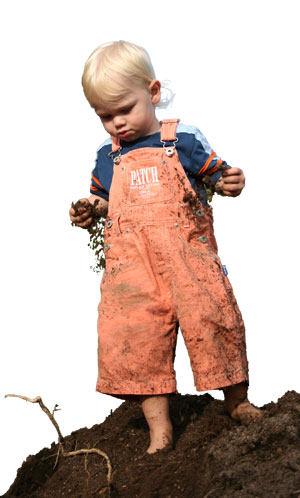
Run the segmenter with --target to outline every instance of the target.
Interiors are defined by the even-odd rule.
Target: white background
[[[215,225],[221,259],[225,263],[246,323],[251,382],[250,399],[260,406],[283,395],[288,390],[300,390],[299,361],[299,239],[298,235],[299,219],[299,26],[296,1],[240,0],[121,2],[86,0],[3,0],[0,14],[1,58],[1,288],[0,410],[1,472],[0,493],[4,493],[15,478],[16,470],[25,458],[57,440],[56,432],[39,406],[3,396],[8,392],[34,397],[39,394],[51,410],[56,402],[63,409],[56,415],[63,434],[100,422],[119,404],[117,400],[95,392],[96,372],[96,325],[100,278],[90,270],[93,260],[86,232],[70,225],[68,213],[71,202],[89,195],[90,172],[93,168],[97,148],[106,136],[81,92],[81,76],[85,60],[98,44],[117,39],[124,39],[145,46],[150,53],[158,78],[172,80],[176,97],[172,108],[158,117],[180,117],[183,123],[198,125],[217,153],[229,163],[245,170],[247,184],[242,196],[236,199],[218,198],[214,200]],[[188,360],[180,341],[177,358],[178,390],[183,393],[195,393]]]

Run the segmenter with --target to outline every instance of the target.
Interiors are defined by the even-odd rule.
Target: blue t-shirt
[[[207,162],[212,157],[213,150],[200,130],[193,126],[189,126],[179,123],[177,129],[176,135],[178,139],[176,143],[176,148],[180,161],[191,184],[203,204],[207,203],[206,191],[202,182],[199,173]],[[109,201],[109,193],[112,181],[113,173],[113,160],[109,155],[112,150],[112,143],[110,138],[102,144],[98,150],[95,168],[92,172],[92,176],[90,192],[103,198]],[[130,142],[121,141],[122,151],[122,156],[131,150],[147,147],[162,148],[163,146],[160,140],[160,132],[158,132]],[[226,161],[221,161],[217,155],[214,156],[204,174],[209,175],[212,183],[215,184],[221,175],[220,171],[213,172],[217,162],[226,165]],[[167,142],[167,145],[172,145],[174,142]]]

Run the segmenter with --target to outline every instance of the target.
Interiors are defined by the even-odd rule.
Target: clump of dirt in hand
[[[201,210],[206,207],[202,205],[200,201],[201,195],[201,190],[205,189],[207,201],[211,203],[213,196],[216,192],[220,195],[224,195],[221,191],[217,189],[218,182],[214,183],[209,175],[205,175],[196,181],[195,192],[192,191],[185,188],[185,193],[183,199],[184,203],[188,204],[190,212],[193,216],[194,220],[198,222],[197,224],[199,225],[199,220],[197,220],[197,217],[201,216]],[[231,167],[227,165],[220,165],[217,171],[221,171],[222,174]],[[177,175],[182,184],[185,182]],[[195,213],[196,217],[194,217]]]
[[[65,438],[66,450],[70,451],[80,448],[96,447],[107,453],[113,468],[110,498],[300,498],[300,394],[292,391],[287,393],[275,403],[269,403],[262,408],[265,417],[245,427],[231,419],[225,410],[223,402],[212,398],[209,394],[201,395],[170,395],[170,409],[174,430],[174,449],[168,452],[159,452],[151,456],[145,453],[149,443],[148,428],[139,404],[134,401],[126,401],[101,424],[78,430]],[[80,498],[109,497],[108,489],[103,493],[107,479],[106,463],[96,455],[61,458],[54,470],[58,446],[53,443],[51,447],[43,449],[36,456],[29,456],[19,470],[15,481],[3,498],[56,498],[65,497]]]
[[[80,215],[79,209],[83,208],[88,211],[93,220],[91,224],[87,228],[90,237],[90,241],[88,245],[95,253],[95,266],[91,267],[94,272],[98,274],[105,269],[104,241],[105,218],[99,216],[99,212],[97,210],[98,200],[95,201],[94,204],[89,203],[89,204],[83,202],[79,200],[74,204],[73,202],[71,207],[75,210],[75,215]],[[75,225],[73,222],[72,224],[74,227]]]
[[[213,183],[211,177],[208,175],[204,175],[201,179],[201,180],[204,185],[206,192],[208,202],[212,202],[213,196],[216,192],[220,195],[225,195],[221,192],[223,191],[216,190],[216,185],[218,184]],[[230,166],[226,165],[220,165],[217,171],[221,171],[223,175],[223,172],[230,168]]]

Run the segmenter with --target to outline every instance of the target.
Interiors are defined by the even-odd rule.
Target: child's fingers
[[[228,185],[224,185],[223,188],[223,192],[225,195],[236,196],[240,194],[244,188],[244,185],[238,184],[232,184]]]
[[[70,216],[72,216],[85,213],[85,212],[89,211],[90,206],[91,207],[90,203],[88,199],[84,198],[85,199],[80,199],[74,206],[73,202],[72,205],[69,211]]]
[[[80,215],[85,215],[83,214],[88,213],[88,209],[85,207],[80,207],[75,210],[75,209],[71,207],[69,211],[69,215],[73,217]]]
[[[242,170],[238,168],[229,168],[222,174],[222,178],[223,178],[225,182],[232,183],[245,182],[245,178],[244,174]]]
[[[86,214],[90,214],[90,209],[89,211],[88,206],[84,207],[84,206],[77,208],[76,214],[79,215],[85,216]]]
[[[79,221],[83,221],[90,215],[87,211],[83,213],[79,214],[78,215],[78,211],[72,210],[70,208],[69,214],[72,221],[73,222]]]
[[[223,191],[226,195],[230,195],[234,196],[238,195],[242,191],[245,186],[245,177],[242,171],[237,168],[231,168],[232,173],[237,172],[236,174],[229,174],[228,176],[228,172],[225,176],[221,177],[223,178]]]
[[[235,175],[229,175],[223,176],[223,179],[224,183],[243,183],[245,182],[245,178],[243,174],[237,174]]]
[[[227,190],[223,190],[223,194],[228,197],[237,197],[239,194],[240,196],[241,190],[232,192]]]
[[[93,219],[94,218],[90,217],[88,219],[83,222],[78,223],[77,221],[76,226],[83,228],[86,228],[92,223]]]
[[[76,212],[75,210],[71,208],[69,212],[70,216],[71,222],[77,225],[78,226],[80,226],[80,224],[88,222],[88,224],[90,224],[93,219],[89,210],[85,210],[79,214],[79,208]],[[91,220],[91,221],[87,221],[90,220]]]
[[[93,221],[93,217],[89,216],[87,217],[77,216],[75,217],[70,217],[72,223],[79,227],[84,228],[85,228],[90,225]]]
[[[243,189],[244,187],[244,185],[236,184],[230,184],[223,187],[223,193],[227,196],[235,197],[239,195]]]
[[[73,204],[72,206],[69,210],[69,214],[72,222],[76,223],[77,221],[79,222],[84,221],[89,217],[91,216],[91,206],[88,200],[87,199],[83,199],[79,201],[81,205],[77,206],[79,205],[73,207]]]
[[[227,168],[222,174],[222,175],[224,178],[229,176],[242,175],[243,175],[243,171],[239,168]]]

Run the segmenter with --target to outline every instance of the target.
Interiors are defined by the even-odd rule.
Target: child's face
[[[160,130],[160,125],[155,115],[155,105],[160,101],[160,82],[154,79],[147,88],[132,86],[128,89],[128,94],[115,103],[109,104],[100,104],[96,106],[95,110],[101,121],[106,131],[111,135],[128,142],[135,140],[140,137],[152,134]]]

